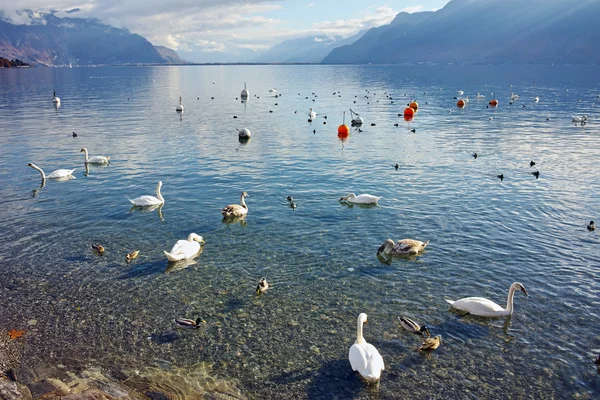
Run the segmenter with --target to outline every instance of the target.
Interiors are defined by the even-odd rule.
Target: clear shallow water
[[[598,156],[600,87],[595,68],[521,67],[230,66],[218,67],[97,68],[1,70],[0,190],[4,205],[0,213],[0,330],[28,329],[23,345],[23,368],[41,364],[96,365],[110,369],[169,363],[179,368],[209,361],[216,376],[234,380],[247,396],[257,398],[351,398],[438,397],[559,397],[600,394],[600,378],[592,361],[600,352],[599,322],[598,235],[584,228],[600,214]],[[370,315],[364,336],[382,353],[386,366],[379,388],[367,388],[350,369],[346,354],[355,338],[356,316],[362,311]],[[516,312],[509,321],[457,316],[443,300],[479,294],[505,305],[507,289],[513,281],[523,282],[531,297],[515,296]],[[170,271],[162,252],[192,232],[205,236],[206,245],[196,264]],[[381,262],[374,253],[385,238],[431,240],[426,252],[418,258]],[[416,353],[420,341],[397,325],[400,314],[426,322],[433,334],[443,335],[443,345],[429,357]],[[160,213],[131,211],[128,198],[154,193],[157,180],[162,180],[166,203]],[[222,224],[220,208],[238,201],[241,190],[249,192],[247,223]],[[344,110],[352,107],[367,123],[342,143],[335,134]],[[343,207],[336,200],[350,192],[383,195],[378,208]],[[26,165],[32,161],[47,172],[60,168],[77,168],[74,181],[40,183],[39,174]],[[172,331],[172,318],[202,315],[208,324],[200,331]],[[111,155],[111,165],[84,171],[82,146],[93,155]],[[419,100],[420,111],[410,124],[398,117],[412,95]],[[460,88],[473,97],[466,108],[457,110],[453,97]],[[253,293],[260,276],[266,276],[272,287],[259,299]],[[250,128],[252,141],[240,145],[235,128]],[[583,127],[571,124],[571,114],[588,114],[590,123]],[[252,96],[245,105],[236,100],[245,81]],[[107,251],[101,258],[90,249],[92,243],[101,243]],[[141,257],[126,265],[125,253],[138,249]],[[486,109],[492,91],[500,102],[498,109]],[[56,110],[50,100],[54,88],[63,102]],[[186,110],[182,117],[174,111],[180,94]],[[293,195],[299,207],[292,211],[284,198]],[[313,123],[306,122],[310,106],[319,114]],[[273,86],[284,96],[275,99],[267,90]],[[473,99],[476,91],[486,95],[484,102]],[[510,92],[522,97],[509,106]],[[530,173],[540,170],[538,181]]]

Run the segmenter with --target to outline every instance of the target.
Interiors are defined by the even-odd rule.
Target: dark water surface
[[[600,396],[600,378],[592,360],[600,353],[599,233],[586,231],[589,220],[600,220],[599,78],[597,68],[561,67],[217,66],[213,67],[126,67],[0,70],[0,150],[0,330],[23,329],[22,369],[38,365],[97,366],[108,370],[163,365],[180,368],[209,362],[212,374],[232,381],[250,398],[559,398]],[[378,348],[386,364],[379,387],[369,388],[351,371],[346,355],[355,338],[356,318],[361,311],[370,315],[364,338]],[[515,313],[510,320],[458,316],[443,300],[483,295],[505,306],[507,289],[514,280],[523,283],[531,297],[515,294]],[[376,249],[386,238],[431,240],[423,256],[384,263],[376,257]],[[162,252],[193,232],[203,236],[207,244],[195,264],[169,266]],[[397,325],[401,314],[427,324],[433,334],[442,334],[443,345],[429,357],[416,352],[421,341]],[[163,181],[164,208],[146,212],[131,210],[128,198],[154,193],[157,181]],[[247,221],[228,224],[221,222],[220,208],[236,201],[243,190],[249,192]],[[366,124],[342,143],[335,131],[348,107],[360,113]],[[377,208],[347,207],[336,200],[351,192],[383,196]],[[61,168],[76,168],[74,180],[41,182],[29,161],[49,172]],[[173,331],[172,318],[199,316],[208,322],[201,330]],[[82,147],[94,155],[110,155],[108,167],[91,166],[85,175]],[[398,116],[412,96],[417,98],[421,108],[411,123]],[[456,108],[456,90],[464,90],[471,100],[465,109]],[[263,275],[272,287],[260,298],[253,291]],[[240,145],[235,128],[250,128],[253,139]],[[248,103],[236,102],[245,81],[251,94]],[[571,124],[571,115],[588,114],[587,126]],[[127,265],[124,254],[140,249],[140,257]],[[101,242],[107,253],[99,257],[90,247]],[[58,109],[51,102],[53,88],[62,101]],[[487,109],[493,91],[501,106]],[[183,99],[184,115],[174,112],[180,95]],[[292,211],[285,196],[292,195],[299,207]],[[310,106],[319,114],[311,124],[307,120]],[[522,97],[509,106],[511,91]],[[281,98],[267,91],[274,86]],[[478,91],[487,99],[475,100]]]

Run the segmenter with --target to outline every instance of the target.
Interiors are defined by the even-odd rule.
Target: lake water
[[[589,220],[600,220],[600,81],[595,67],[383,66],[208,66],[200,67],[140,67],[1,69],[0,144],[0,236],[0,331],[23,328],[21,370],[57,365],[102,367],[107,370],[140,369],[146,366],[183,370],[201,362],[209,363],[210,374],[234,383],[246,397],[265,399],[298,398],[559,398],[600,396],[600,376],[593,361],[600,353],[599,233],[586,230]],[[369,315],[364,338],[377,347],[387,365],[378,387],[367,387],[351,369],[346,356],[356,336],[356,316],[363,311]],[[443,300],[483,295],[505,306],[508,287],[515,281],[522,282],[531,296],[515,293],[515,312],[509,320],[462,317]],[[384,239],[407,238],[431,241],[423,255],[383,262],[375,254]],[[195,264],[170,266],[162,252],[194,231],[207,241]],[[410,316],[444,338],[441,347],[429,356],[417,352],[421,340],[399,327],[397,316]],[[157,181],[162,180],[163,209],[143,212],[131,210],[128,198],[154,193]],[[221,220],[220,208],[238,202],[241,191],[248,191],[246,221],[228,224]],[[49,181],[40,189],[40,175],[26,165],[31,161],[47,171],[76,167],[72,181]],[[337,127],[350,107],[366,120],[344,142],[337,137]],[[351,192],[383,196],[376,208],[344,206],[337,199]],[[172,318],[201,316],[208,322],[201,330],[172,330]],[[84,168],[82,147],[94,155],[110,155],[110,166]],[[413,122],[398,116],[412,97],[421,106]],[[272,287],[260,298],[255,295],[256,283],[264,275]],[[471,102],[463,109],[456,108],[456,90],[464,90]],[[239,144],[236,127],[253,131],[249,143]],[[586,126],[571,124],[571,115],[588,114]],[[251,97],[245,104],[237,99],[246,81]],[[140,249],[140,257],[127,265],[124,254]],[[50,102],[54,88],[62,101],[59,109]],[[97,242],[107,249],[101,257],[90,248]],[[184,114],[174,112],[179,96],[183,96]],[[493,91],[501,105],[487,109]],[[311,124],[306,119],[311,106],[318,114]],[[285,196],[293,195],[298,209],[292,210]],[[509,105],[511,91],[522,97]],[[478,103],[477,91],[487,97]]]

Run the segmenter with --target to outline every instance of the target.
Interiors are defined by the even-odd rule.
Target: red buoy
[[[349,133],[349,128],[347,125],[343,124],[338,127],[338,136],[341,135],[346,135],[346,138]]]
[[[404,115],[404,120],[407,122],[409,122],[413,120],[415,118],[411,115]]]
[[[457,102],[457,107],[459,108],[463,108],[466,104],[464,100],[463,99],[459,99]]]
[[[411,108],[416,112],[417,111],[419,106],[418,105],[417,101],[414,101],[410,103],[409,106]]]
[[[498,106],[498,101],[496,99],[492,99],[491,101],[490,99],[489,105],[494,107]]]
[[[404,110],[404,117],[413,117],[415,112],[414,108],[408,107]]]

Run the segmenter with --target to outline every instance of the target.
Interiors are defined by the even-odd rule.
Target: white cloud
[[[314,4],[313,3],[309,3],[305,6],[310,7],[314,7]]]
[[[417,6],[412,6],[406,7],[401,10],[401,12],[412,13],[418,12],[423,10],[425,8],[421,5],[415,5]]]

